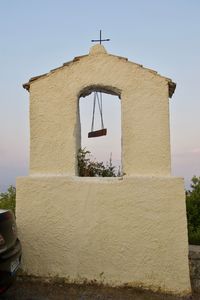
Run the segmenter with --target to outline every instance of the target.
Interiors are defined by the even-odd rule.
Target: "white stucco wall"
[[[48,277],[57,276],[64,277],[70,281],[80,282],[84,279],[90,281],[94,280],[115,286],[127,284],[131,286],[142,287],[178,294],[188,294],[190,290],[188,263],[188,248],[185,204],[183,183],[182,179],[170,177],[169,117],[168,112],[169,79],[159,76],[154,72],[119,57],[107,54],[103,46],[97,45],[91,49],[90,54],[76,59],[41,77],[33,79],[25,85],[30,91],[30,176],[17,179],[17,200],[16,211],[19,234],[23,248],[23,268],[29,274]],[[80,124],[78,108],[79,96],[87,93],[89,89],[94,88],[114,92],[121,96],[122,105],[122,158],[124,177],[120,179],[114,178],[76,178],[76,156],[80,143]]]
[[[109,179],[66,177],[26,177],[17,179],[17,218],[23,250],[24,270],[29,274],[40,276],[57,276],[64,277],[70,281],[81,282],[85,279],[100,282],[114,286],[127,284],[131,286],[146,287],[164,292],[172,292],[178,294],[186,294],[190,292],[190,286],[188,264],[188,253],[183,180],[178,178],[162,177],[132,177],[121,179]]]
[[[104,87],[116,90],[121,94],[122,136],[122,154],[123,172],[127,175],[170,175],[170,169],[169,119],[168,110],[168,83],[167,79],[158,75],[154,72],[145,69],[138,65],[121,58],[107,54],[102,46],[98,45],[93,47],[89,55],[82,58],[32,82],[30,86],[30,119],[31,133],[30,156],[30,174],[36,174],[47,173],[75,175],[76,171],[76,154],[77,150],[80,146],[80,125],[78,111],[78,101],[81,91],[91,86],[97,86]]]

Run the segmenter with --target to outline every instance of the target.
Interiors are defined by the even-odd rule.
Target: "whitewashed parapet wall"
[[[123,58],[107,54],[102,46],[97,45],[92,48],[89,55],[78,58],[58,69],[38,78],[32,80],[26,86],[30,91],[31,142],[30,163],[30,174],[36,174],[51,173],[58,174],[75,175],[76,157],[77,150],[80,146],[80,131],[78,101],[79,96],[84,93],[93,88],[97,88],[107,90],[120,95],[122,103],[122,154],[123,170],[126,175],[170,175],[169,119],[168,106],[169,88],[170,80],[160,76],[156,72],[146,69]]]
[[[174,91],[175,85],[170,79],[163,77],[152,71],[121,57],[108,54],[102,45],[94,45],[88,55],[78,57],[49,73],[33,78],[23,86],[30,92],[30,176],[17,179],[17,219],[24,251],[24,270],[29,274],[40,276],[59,276],[73,282],[80,282],[84,280],[101,282],[114,286],[126,284],[183,295],[190,294],[186,219],[183,182],[181,178],[170,177],[169,99]],[[118,95],[121,99],[122,119],[122,160],[124,176],[120,178],[81,178],[77,176],[77,152],[80,147],[81,134],[78,102],[80,96],[85,96],[95,90]]]

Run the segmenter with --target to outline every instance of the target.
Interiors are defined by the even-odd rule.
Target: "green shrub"
[[[200,245],[200,228],[197,228],[194,230],[189,229],[188,232],[189,240],[189,244],[194,245]]]
[[[0,193],[0,209],[11,209],[15,214],[16,197],[16,188],[14,186],[10,185],[7,191],[8,192]]]
[[[83,148],[84,149],[79,149],[78,156],[77,154],[78,164],[78,170],[79,176],[84,177],[115,177],[120,175],[116,175],[115,168],[116,167],[112,165],[112,160],[110,157],[109,163],[106,164],[106,166],[102,163],[104,162],[97,162],[91,159],[91,152]]]
[[[199,245],[200,243],[200,177],[198,177],[194,176],[191,181],[192,181],[191,186],[191,190],[186,191],[186,204],[187,214],[188,230],[189,244],[194,244]]]

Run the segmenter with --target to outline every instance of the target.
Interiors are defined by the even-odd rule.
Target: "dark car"
[[[16,277],[16,273],[20,265],[22,252],[21,247],[20,241],[17,237],[17,229],[14,215],[11,210],[4,210],[0,209],[0,293],[2,293],[9,287]]]

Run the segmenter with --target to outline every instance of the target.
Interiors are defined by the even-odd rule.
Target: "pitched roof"
[[[52,73],[56,71],[72,64],[80,60],[85,57],[89,56],[90,55],[96,55],[100,53],[104,53],[105,54],[107,53],[104,47],[104,46],[97,44],[90,49],[90,53],[89,54],[75,57],[72,61],[67,62],[63,63],[63,65],[54,69],[50,70],[50,72],[37,76],[30,78],[30,80],[26,83],[23,84],[23,88],[29,91],[30,87],[30,85],[32,82],[37,80],[48,75],[48,74]],[[144,67],[143,65],[132,62],[130,62],[156,75],[166,79],[168,83],[169,96],[170,98],[172,97],[176,87],[176,83],[174,83],[171,79],[160,75],[154,70]],[[111,56],[116,57],[125,61],[128,61],[128,58],[123,57],[110,54],[107,55]]]

